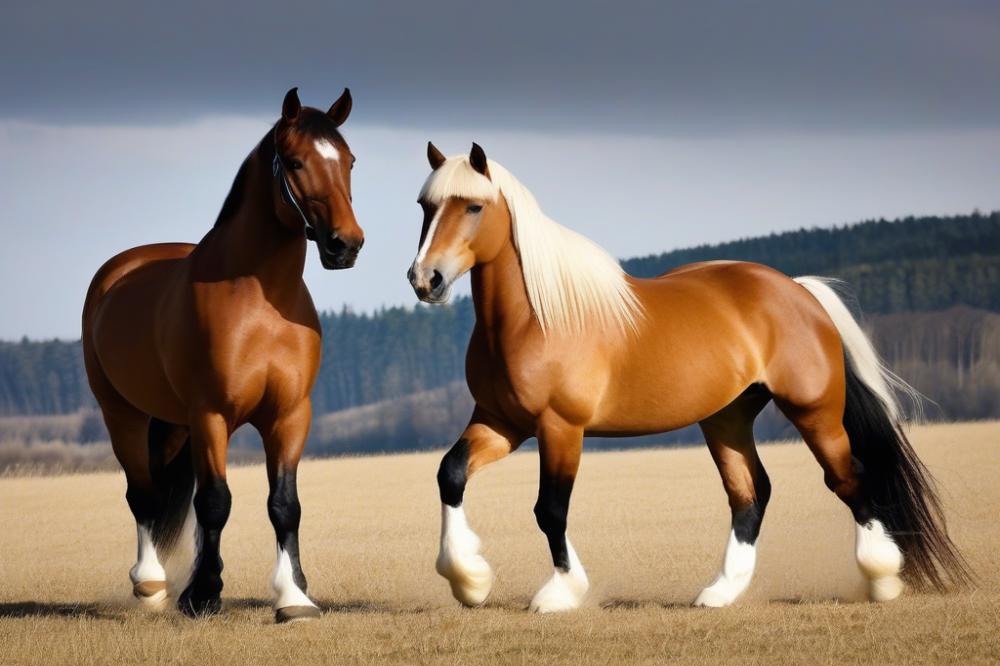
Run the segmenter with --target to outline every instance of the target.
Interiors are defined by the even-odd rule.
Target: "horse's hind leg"
[[[753,420],[769,399],[768,395],[750,391],[719,412],[700,423],[710,451],[719,471],[731,510],[732,522],[721,571],[713,583],[701,591],[694,603],[698,606],[721,607],[731,605],[749,586],[754,572],[756,560],[756,544],[764,514],[771,492],[770,481],[757,453],[752,431]]]
[[[436,563],[436,571],[448,580],[454,597],[466,606],[477,606],[482,604],[490,593],[493,583],[492,568],[479,552],[480,540],[468,525],[463,505],[464,495],[468,478],[479,469],[506,456],[518,447],[524,438],[477,409],[458,442],[446,453],[441,462],[437,477],[442,507],[442,522],[439,554]]]
[[[899,575],[903,562],[901,551],[885,530],[881,522],[877,520],[865,490],[859,462],[853,457],[848,436],[843,424],[844,398],[840,392],[831,390],[824,399],[805,405],[796,405],[787,399],[776,400],[779,407],[796,427],[823,469],[825,483],[851,510],[856,526],[856,557],[859,567],[868,580],[872,600],[885,601],[898,597],[904,587]]]
[[[131,408],[115,408],[102,405],[107,428],[109,432],[114,452],[125,472],[127,484],[126,499],[136,521],[137,539],[137,559],[129,574],[133,587],[133,593],[142,606],[152,609],[162,609],[167,596],[166,573],[160,561],[153,537],[155,522],[159,512],[159,499],[150,469],[147,441],[149,425],[149,417]]]

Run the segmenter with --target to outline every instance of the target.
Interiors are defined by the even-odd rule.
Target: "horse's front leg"
[[[307,582],[300,563],[298,532],[301,514],[301,508],[297,492],[296,473],[310,425],[311,409],[309,401],[303,401],[295,410],[277,419],[268,427],[259,427],[264,441],[270,490],[267,507],[269,516],[275,531],[277,546],[277,560],[272,582],[275,595],[274,605],[276,622],[280,623],[313,619],[320,617],[320,610],[306,594]]]
[[[436,564],[436,571],[448,580],[454,597],[466,606],[477,606],[482,604],[490,593],[493,582],[492,568],[479,552],[480,540],[468,525],[463,506],[465,488],[468,478],[477,470],[504,457],[517,448],[524,439],[504,424],[498,422],[477,408],[469,424],[458,441],[446,454],[442,460],[437,477],[442,505],[442,519],[440,549]]]
[[[582,565],[566,535],[567,519],[570,499],[582,452],[583,428],[568,423],[552,413],[543,416],[539,423],[538,440],[540,459],[540,482],[538,499],[534,509],[538,525],[547,538],[555,570],[552,577],[536,594],[530,603],[530,610],[543,613],[569,610],[578,608],[589,588],[589,581]]]
[[[204,413],[193,416],[190,426],[192,454],[197,482],[197,489],[193,501],[197,523],[195,538],[196,549],[194,566],[189,583],[177,602],[179,609],[188,616],[195,617],[216,614],[221,611],[221,601],[223,561],[220,554],[221,534],[230,514],[231,496],[226,480],[226,453],[231,432],[227,420],[219,413]]]

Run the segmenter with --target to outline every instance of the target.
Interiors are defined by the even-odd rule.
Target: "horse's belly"
[[[603,432],[619,431],[623,434],[649,434],[678,429],[698,422],[720,410],[737,398],[747,387],[758,379],[760,368],[753,351],[741,345],[721,341],[727,336],[716,334],[715,338],[697,336],[687,340],[656,340],[643,350],[634,352],[632,361],[614,364],[608,386],[597,409],[590,429]]]
[[[587,430],[594,434],[627,436],[659,433],[678,429],[698,422],[720,410],[738,397],[745,387],[741,387],[735,382],[722,382],[707,386],[692,387],[679,383],[668,383],[661,382],[634,386],[604,398]]]

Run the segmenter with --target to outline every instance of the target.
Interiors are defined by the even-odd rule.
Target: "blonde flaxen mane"
[[[581,333],[591,326],[614,327],[622,331],[635,330],[641,315],[641,306],[626,279],[626,275],[616,260],[591,240],[557,223],[545,215],[532,193],[501,165],[491,160],[487,163],[490,179],[474,170],[466,155],[449,158],[428,177],[420,196],[429,202],[439,204],[451,196],[493,202],[502,194],[511,213],[514,243],[519,255],[529,301],[543,331]]]

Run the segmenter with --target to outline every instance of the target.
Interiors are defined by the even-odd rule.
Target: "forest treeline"
[[[869,317],[867,327],[891,367],[929,398],[923,407],[929,420],[948,419],[965,420],[1000,416],[1000,314],[961,306],[939,312],[894,314]],[[437,448],[453,443],[466,424],[474,404],[463,381],[456,380],[439,387],[316,416],[306,453],[314,456],[403,451]],[[94,409],[64,415],[0,417],[0,474],[19,467],[73,470],[115,467],[100,417]],[[694,426],[673,432],[637,438],[590,438],[586,444],[589,449],[701,443],[700,429]],[[793,438],[796,431],[772,404],[759,416],[754,426],[758,441]],[[260,438],[248,426],[238,431],[232,442],[230,460],[257,460],[261,454]]]
[[[688,262],[712,259],[744,259],[772,265],[792,275],[817,274],[844,278],[867,315],[938,311],[961,305],[987,312],[1000,312],[1000,212],[960,216],[907,218],[891,222],[881,220],[830,229],[802,230],[626,260],[622,263],[630,273],[641,276],[655,275]],[[448,307],[386,308],[364,315],[345,310],[321,314],[324,336],[322,365],[313,396],[316,415],[394,400],[444,387],[464,378],[464,354],[474,321],[471,300],[461,297]],[[0,342],[0,415],[63,414],[94,407],[82,365],[79,342],[23,340],[19,342]],[[958,418],[1000,416],[1000,410],[986,398],[975,398],[975,409],[949,404],[942,415]],[[930,337],[948,322],[932,317],[921,323]],[[930,386],[930,396],[946,403],[950,400]],[[908,363],[904,354],[889,354],[894,363]],[[907,353],[918,354],[918,344]]]
[[[922,408],[928,420],[968,420],[1000,417],[1000,314],[961,305],[937,312],[878,315],[866,319],[866,326],[890,367],[927,397]],[[463,430],[474,405],[463,381],[455,381],[444,387],[318,417],[308,449],[314,455],[437,448],[452,443]],[[695,426],[669,433],[626,439],[597,438],[588,440],[588,448],[608,448],[695,443],[703,440],[699,429]],[[772,404],[756,419],[755,433],[759,441],[791,438],[797,436],[792,426]]]

